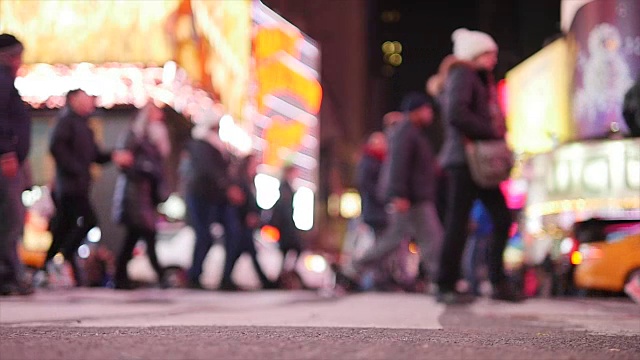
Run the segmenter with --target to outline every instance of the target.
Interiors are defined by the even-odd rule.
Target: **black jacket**
[[[367,224],[373,227],[384,227],[387,222],[387,218],[385,208],[385,202],[379,199],[377,192],[378,184],[380,177],[381,170],[383,162],[379,159],[370,154],[364,153],[356,168],[356,181],[358,189],[362,199],[362,220]]]
[[[209,143],[203,140],[192,140],[187,144],[187,148],[189,155],[189,163],[187,172],[186,187],[186,193],[189,195],[199,197],[213,202],[220,203],[226,202],[226,192],[230,184],[229,169],[230,161],[217,149]]]
[[[14,84],[15,78],[8,66],[0,66],[0,155],[12,152],[16,152],[18,159],[21,163],[27,158],[29,152],[31,137],[31,117]]]
[[[631,137],[640,137],[640,79],[635,82],[633,87],[629,89],[625,95],[623,109],[623,115],[626,123],[629,128]]]
[[[445,141],[440,156],[443,167],[462,166],[466,164],[464,148],[464,137],[472,140],[493,139],[499,139],[492,124],[492,118],[489,106],[490,96],[488,86],[479,73],[466,63],[452,64],[447,80],[442,98],[445,127]]]
[[[123,169],[117,180],[114,195],[114,221],[127,225],[148,230],[154,230],[157,216],[156,206],[168,197],[168,192],[166,188],[162,156],[156,146],[146,137],[141,139],[135,136],[132,131],[128,131],[119,147],[131,151],[134,156],[133,166]]]
[[[103,164],[111,161],[111,152],[102,151],[95,142],[93,131],[88,126],[88,117],[83,117],[77,114],[67,106],[61,110],[59,117],[51,135],[50,150],[56,164],[56,175],[55,192],[57,196],[89,196],[91,181],[90,167],[93,162]]]
[[[397,125],[397,129],[391,134],[389,141],[389,180],[387,192],[387,200],[396,197],[409,199],[411,203],[416,203],[435,200],[436,160],[432,150],[432,146],[420,128],[415,125],[407,118]]]
[[[299,231],[295,225],[293,218],[293,201],[294,191],[291,185],[286,180],[282,179],[279,191],[281,195],[273,207],[270,224],[280,230],[280,238],[279,245],[282,250],[295,249],[301,249],[301,243]]]

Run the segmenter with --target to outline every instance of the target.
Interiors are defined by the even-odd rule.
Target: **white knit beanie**
[[[491,51],[498,51],[498,46],[492,37],[484,32],[476,31],[472,31],[465,28],[461,28],[454,31],[451,37],[454,44],[453,47],[453,53],[458,59],[467,61],[472,60],[479,55]]]

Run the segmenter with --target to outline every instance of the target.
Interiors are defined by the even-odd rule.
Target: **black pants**
[[[161,283],[164,274],[163,270],[158,261],[156,251],[156,232],[152,229],[144,229],[136,227],[127,226],[127,234],[117,259],[115,279],[116,283],[125,284],[129,282],[127,270],[127,263],[131,260],[136,243],[139,239],[143,239],[147,245],[147,254],[151,264],[158,277],[158,279]]]
[[[51,229],[53,240],[47,254],[45,263],[53,258],[57,253],[61,251],[65,259],[71,263],[77,286],[81,286],[84,282],[84,277],[76,260],[76,254],[89,230],[97,225],[97,218],[89,200],[88,196],[79,196],[61,195],[56,202],[56,214],[51,224]]]
[[[227,253],[225,260],[223,275],[221,283],[224,284],[228,284],[232,282],[231,275],[236,262],[243,253],[248,253],[251,258],[253,266],[263,287],[268,286],[270,282],[261,267],[257,258],[257,253],[253,238],[253,229],[245,226],[242,226],[239,238],[240,242],[234,246],[225,246],[225,250]]]
[[[445,234],[441,256],[438,283],[440,291],[450,291],[455,289],[455,285],[460,277],[461,262],[468,234],[468,225],[470,212],[474,201],[478,198],[482,201],[491,216],[494,227],[494,233],[489,245],[489,257],[488,262],[490,282],[497,284],[505,280],[505,276],[503,264],[503,254],[508,238],[508,234],[512,221],[511,214],[506,205],[504,196],[499,188],[489,189],[483,189],[477,186],[472,179],[468,167],[461,167],[447,168],[449,183],[445,228]]]

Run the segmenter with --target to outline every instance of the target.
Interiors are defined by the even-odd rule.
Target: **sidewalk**
[[[5,326],[38,326],[105,327],[117,326],[132,327],[167,326],[271,326],[400,328],[413,329],[442,329],[438,320],[445,307],[435,303],[432,297],[422,295],[365,293],[338,298],[322,296],[313,291],[265,291],[230,293],[176,289],[165,290],[155,289],[145,289],[130,291],[117,291],[106,289],[75,289],[64,291],[40,291],[31,297],[17,297],[0,300],[0,325]]]

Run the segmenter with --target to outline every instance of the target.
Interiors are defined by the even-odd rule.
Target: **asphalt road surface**
[[[40,291],[31,297],[0,298],[0,360],[25,359],[537,359],[640,359],[640,306],[624,298],[590,299],[531,299],[521,304],[511,304],[482,299],[469,306],[442,306],[426,295],[368,293],[336,297],[310,292],[265,291],[261,292],[227,293],[204,291],[146,289],[126,292],[103,289],[84,289],[63,291]]]

